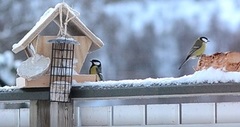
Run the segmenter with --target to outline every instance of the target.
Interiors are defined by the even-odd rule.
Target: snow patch
[[[240,72],[224,72],[218,69],[210,68],[209,69],[195,72],[194,74],[190,75],[186,75],[181,77],[175,78],[174,77],[162,78],[152,79],[154,78],[140,79],[130,80],[110,81],[90,82],[86,82],[78,84],[72,84],[75,85],[79,85],[85,87],[90,87],[88,86],[95,87],[105,88],[108,87],[142,87],[157,86],[174,85],[178,85],[185,84],[183,85],[189,84],[208,83],[212,84],[213,83],[219,83],[236,82],[240,82]]]
[[[62,37],[58,37],[58,38],[47,41],[50,43],[62,43],[73,44],[80,45],[80,43],[72,38]]]
[[[17,88],[16,86],[3,86],[5,87],[0,87],[0,91],[3,92],[10,92]]]

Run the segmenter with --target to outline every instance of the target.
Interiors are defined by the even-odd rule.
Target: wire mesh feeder
[[[52,53],[51,60],[50,79],[50,101],[65,102],[69,102],[70,100],[70,98],[69,97],[72,85],[73,64],[74,56],[74,45],[78,44],[80,43],[71,38],[62,37],[47,41],[50,43],[52,43]]]

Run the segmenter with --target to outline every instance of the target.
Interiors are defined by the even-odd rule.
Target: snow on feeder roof
[[[83,23],[77,16],[77,14],[75,10],[70,7],[65,3],[59,3],[53,8],[49,8],[43,15],[33,28],[16,44],[15,43],[12,47],[12,51],[15,53],[17,53],[25,49],[48,25],[52,22],[57,23],[55,24],[60,25],[60,23],[59,18],[61,14],[64,17],[68,16],[73,18],[68,22],[68,29],[67,33],[70,35],[79,36],[86,36],[92,41],[92,45],[90,47],[89,52],[94,51],[98,49],[103,46],[103,42],[86,27]]]

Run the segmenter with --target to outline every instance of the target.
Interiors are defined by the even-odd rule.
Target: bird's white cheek
[[[96,62],[94,62],[94,65],[100,65],[100,63]]]

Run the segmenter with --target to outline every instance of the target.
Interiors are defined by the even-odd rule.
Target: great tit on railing
[[[89,70],[89,74],[97,74],[101,82],[102,81],[103,81],[102,71],[101,62],[98,60],[94,59],[90,61],[92,65],[91,66]]]
[[[200,57],[204,52],[206,47],[206,43],[209,42],[208,38],[204,37],[199,37],[196,41],[188,54],[186,58],[180,66],[179,68],[180,70],[182,66],[191,58],[191,59],[194,58]]]

